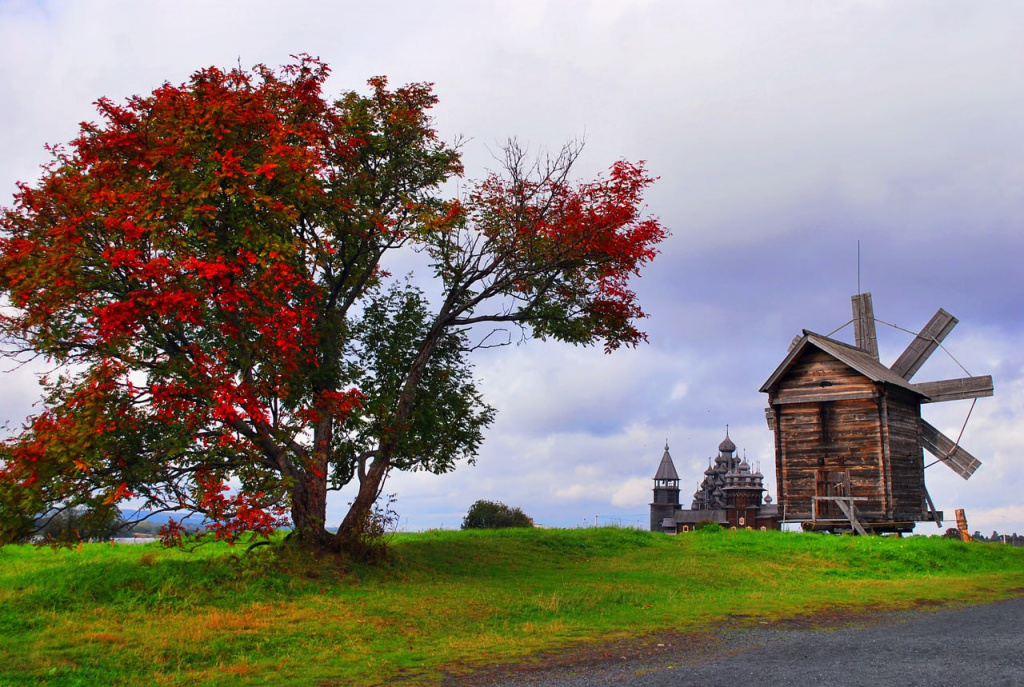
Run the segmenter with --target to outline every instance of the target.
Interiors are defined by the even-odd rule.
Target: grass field
[[[389,563],[370,568],[333,559],[308,560],[266,547],[252,550],[211,545],[192,553],[145,546],[94,544],[62,552],[25,546],[0,548],[0,685],[265,685],[438,684],[444,675],[577,644],[664,631],[697,631],[738,615],[760,620],[871,607],[902,608],[921,602],[980,602],[1024,594],[1024,549],[935,538],[842,537],[799,533],[707,531],[673,537],[640,531],[608,528],[577,530],[438,531],[394,536]]]

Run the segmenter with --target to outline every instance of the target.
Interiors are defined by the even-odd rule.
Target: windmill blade
[[[870,354],[877,361],[879,356],[875,323],[871,294],[866,292],[852,297],[851,302],[853,314],[855,345]]]
[[[981,464],[975,457],[947,437],[925,420],[921,419],[920,423],[922,440],[922,445],[926,449],[965,480],[969,479]]]
[[[941,307],[893,365],[889,368],[904,379],[909,380],[920,368],[932,353],[956,325],[959,321]]]
[[[930,403],[955,400],[970,399],[993,396],[994,392],[994,385],[991,375],[983,375],[924,383],[912,384],[913,388],[927,397],[922,399],[922,403]]]

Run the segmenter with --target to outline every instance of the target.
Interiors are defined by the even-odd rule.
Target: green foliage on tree
[[[534,526],[533,520],[517,507],[510,507],[503,503],[484,500],[477,500],[469,509],[461,525],[461,529],[482,529],[526,527],[530,528]]]

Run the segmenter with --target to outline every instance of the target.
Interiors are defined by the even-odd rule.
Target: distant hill
[[[156,512],[132,509],[121,509],[122,517],[128,523],[137,523],[127,529],[135,533],[149,533],[156,534],[169,520],[173,519],[190,531],[204,529],[205,522],[203,517],[196,515],[177,514],[173,512]]]
[[[194,515],[190,515],[183,518],[178,514],[171,512],[161,512],[155,513],[151,511],[126,509],[121,509],[122,517],[126,520],[131,520],[144,518],[149,522],[154,522],[165,523],[171,519],[184,523],[196,525],[201,525],[204,521],[203,516]]]

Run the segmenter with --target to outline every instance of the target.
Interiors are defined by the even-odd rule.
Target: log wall
[[[897,521],[915,521],[927,519],[924,492],[924,459],[920,439],[920,400],[910,394],[900,393],[898,389],[891,389],[887,399],[891,490],[893,502],[893,519]]]
[[[923,513],[923,459],[918,438],[919,399],[905,390],[876,383],[824,352],[811,348],[780,380],[770,395],[775,425],[777,482],[780,486],[780,511],[784,510],[786,521],[812,519],[814,496],[841,495],[866,499],[855,502],[858,513],[865,521],[921,520]],[[829,514],[826,504],[819,502],[818,516]]]

